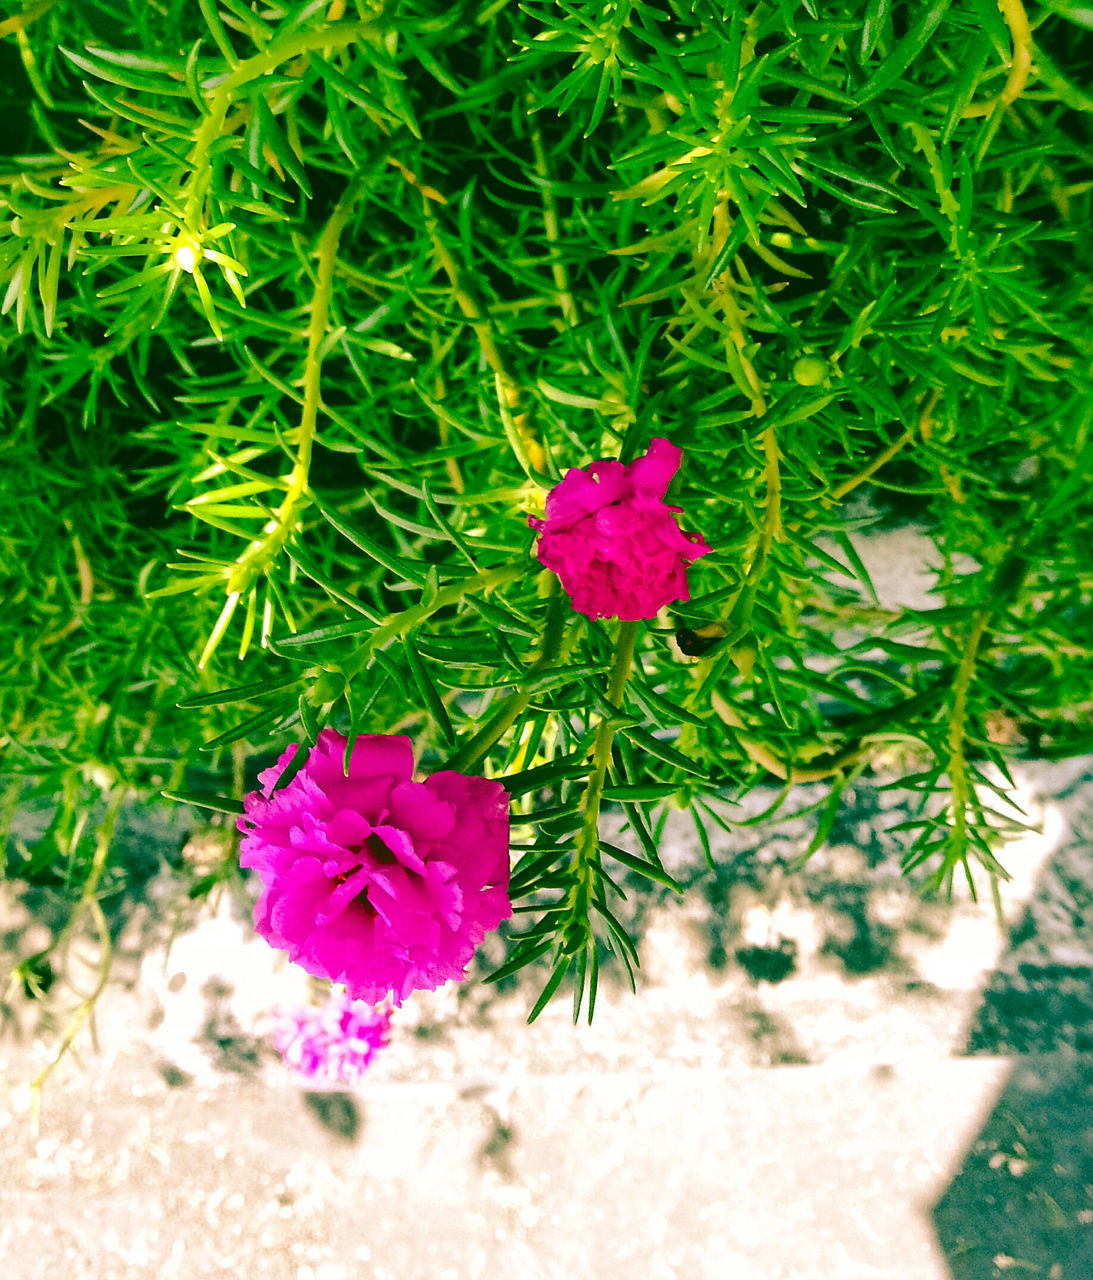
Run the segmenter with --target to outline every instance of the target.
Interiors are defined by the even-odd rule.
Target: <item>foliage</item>
[[[923,795],[905,865],[929,864],[941,889],[973,865],[1002,875],[994,852],[1020,815],[1007,804],[1007,761],[1023,750],[1054,758],[1090,749],[1091,260],[1091,98],[1079,74],[1093,47],[1087,7],[1006,0],[769,0],[736,6],[707,0],[406,0],[8,0],[0,17],[5,159],[0,164],[0,390],[3,751],[9,801],[61,796],[49,837],[6,870],[95,892],[102,848],[79,830],[89,795],[165,790],[233,811],[244,752],[268,752],[331,723],[346,733],[412,731],[421,764],[497,775],[515,797],[514,892],[527,919],[497,977],[544,958],[551,973],[533,1016],[568,977],[590,1017],[601,958],[638,959],[612,908],[619,866],[669,886],[655,835],[666,805],[688,808],[706,848],[715,805],[765,783],[831,779],[810,852],[822,845],[847,779],[884,761]],[[526,519],[565,470],[605,456],[632,460],[659,434],[685,450],[675,501],[716,550],[690,569],[692,598],[645,625],[595,623],[576,614],[535,559]],[[890,609],[877,600],[854,539],[887,518],[913,519],[939,548],[938,607]],[[599,840],[601,805],[619,804],[635,840],[629,851]]]

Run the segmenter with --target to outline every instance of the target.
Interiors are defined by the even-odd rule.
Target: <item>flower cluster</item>
[[[462,976],[484,934],[510,915],[508,794],[497,781],[445,771],[416,783],[411,742],[400,736],[360,735],[353,745],[347,774],[343,770],[347,738],[327,727],[296,776],[278,791],[277,782],[299,748],[290,745],[275,765],[258,776],[263,788],[247,795],[238,825],[242,834],[240,863],[256,871],[264,887],[254,912],[257,932],[312,974],[346,986],[349,999],[377,1002],[389,994],[398,1005],[415,989],[431,989]]]
[[[664,438],[654,438],[646,455],[627,465],[614,460],[595,461],[586,469],[570,469],[545,498],[545,520],[529,516],[528,523],[540,533],[536,554],[543,565],[557,574],[575,609],[591,618],[613,617],[625,620],[650,619],[669,602],[690,599],[686,573],[688,564],[711,551],[700,534],[683,534],[673,514],[681,510],[662,501],[682,458],[681,450]]]
[[[402,1001],[412,992],[460,979],[483,935],[510,916],[508,795],[497,781],[445,771],[415,782],[412,746],[405,736],[359,735],[350,747],[345,736],[325,727],[301,767],[283,787],[278,784],[299,750],[294,744],[259,779],[262,788],[245,796],[240,863],[258,873],[263,888],[254,912],[257,932],[313,975],[345,985],[347,1003],[285,1025],[278,1046],[305,1074],[342,1070],[343,1053],[332,1048],[341,1041],[365,1044],[364,1065],[376,1047],[370,1039],[345,1030],[358,1002]],[[540,533],[537,554],[543,564],[557,573],[575,608],[591,617],[651,618],[670,601],[689,599],[686,566],[711,550],[699,534],[683,534],[664,496],[681,460],[681,451],[665,439],[654,438],[646,455],[627,465],[609,459],[570,471],[546,498],[544,520],[528,519]]]
[[[334,992],[321,1009],[307,1008],[278,1012],[275,1017],[272,1036],[274,1046],[286,1064],[296,1075],[319,1084],[354,1084],[360,1080],[376,1052],[388,1044],[391,1012],[388,1006],[375,1007],[362,1001],[353,1001],[343,992]]]

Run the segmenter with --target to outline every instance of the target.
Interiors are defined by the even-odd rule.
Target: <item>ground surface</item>
[[[1093,855],[1085,826],[1093,803],[1093,770],[1081,760],[1063,768],[1028,767],[1018,776],[1023,804],[1041,829],[1008,847],[1004,934],[988,905],[924,902],[899,875],[887,834],[902,816],[899,794],[858,788],[828,849],[796,878],[783,872],[806,836],[806,823],[754,829],[717,849],[718,873],[707,870],[682,814],[666,831],[664,855],[690,890],[647,904],[632,918],[643,958],[638,996],[608,977],[593,1026],[573,1027],[564,1003],[524,1026],[535,986],[453,988],[407,1001],[362,1087],[346,1092],[311,1093],[286,1074],[265,1036],[270,1009],[308,998],[307,980],[252,935],[246,902],[224,895],[215,914],[173,914],[172,876],[163,873],[120,931],[113,981],[96,1010],[97,1051],[86,1036],[49,1082],[36,1135],[15,1094],[1,1114],[0,1252],[5,1280],[134,1280],[236,1274],[280,1280],[440,1280],[506,1274],[526,1280],[687,1277],[819,1280],[896,1275],[912,1280],[1019,1275],[1078,1280],[1093,1276],[1093,1070],[1083,1053],[1093,1029]],[[9,1079],[25,1078],[46,1050],[10,1023],[1,1049]],[[33,905],[8,901],[5,939],[25,939]],[[27,1029],[31,1006],[10,1006],[13,1018]]]

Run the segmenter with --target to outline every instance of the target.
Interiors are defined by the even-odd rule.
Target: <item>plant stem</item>
[[[780,452],[774,427],[769,425],[763,431],[763,444],[765,460],[764,474],[766,489],[763,530],[756,556],[749,572],[749,581],[757,582],[765,564],[771,545],[782,537]]]
[[[523,408],[520,388],[499,349],[491,320],[466,281],[465,274],[441,236],[431,200],[443,198],[433,188],[424,186],[402,166],[397,165],[401,172],[421,193],[424,220],[436,258],[448,278],[454,300],[474,332],[484,359],[496,377],[501,413],[510,415],[513,428],[518,436],[517,453],[524,453],[531,468],[540,473],[546,472],[546,455],[542,444],[530,427],[530,414]]]
[[[968,699],[978,657],[991,618],[1012,599],[1023,583],[1029,571],[1029,564],[1025,556],[1026,542],[1035,520],[1029,522],[1027,533],[1015,541],[996,569],[986,590],[986,603],[974,613],[953,686],[953,706],[947,738],[949,756],[946,769],[950,780],[952,824],[951,842],[959,851],[966,847],[967,807],[977,805],[975,783],[968,780],[965,752],[965,735]],[[985,848],[976,852],[993,880],[998,877],[1007,878],[1005,871]],[[945,884],[951,893],[954,859],[947,858],[937,874],[937,884]],[[965,853],[959,854],[973,897],[975,893]]]
[[[95,986],[82,1000],[71,1019],[60,1042],[51,1054],[50,1059],[30,1084],[32,1103],[35,1117],[42,1086],[68,1050],[91,1013],[108,980],[113,956],[110,930],[96,895],[105,866],[117,820],[126,798],[127,788],[118,785],[108,803],[105,815],[96,835],[96,848],[90,871],[75,909],[54,941],[54,949],[73,933],[86,914],[92,915],[99,938],[101,953]]]
[[[0,22],[0,38],[25,31],[26,27],[52,9],[59,0],[38,0],[38,3],[26,7],[22,12]]]
[[[339,240],[362,188],[361,179],[350,183],[319,238],[317,280],[311,303],[304,373],[304,399],[297,434],[297,456],[286,481],[287,492],[275,514],[265,525],[260,536],[249,543],[232,568],[226,583],[227,598],[217,622],[209,636],[197,665],[202,670],[218,646],[241,599],[257,589],[256,582],[281,552],[296,527],[301,510],[308,502],[307,489],[320,400],[322,359],[321,346],[326,337]]]
[[[592,769],[582,802],[584,820],[577,844],[579,882],[587,881],[591,864],[598,849],[598,822],[601,806],[603,786],[609,764],[616,727],[609,716],[600,720],[594,744]],[[621,711],[625,687],[629,677],[638,633],[638,621],[620,621],[614,661],[610,672],[606,699],[609,704]]]
[[[905,432],[876,456],[865,468],[832,490],[830,498],[836,501],[840,500],[857,487],[868,480],[900,451],[914,436],[916,429],[925,437],[929,435],[933,411],[940,397],[940,392],[935,389],[926,396],[921,408],[918,425],[907,428]]]
[[[1031,70],[1033,46],[1032,33],[1026,12],[1020,0],[998,0],[998,7],[1011,35],[1013,49],[1007,81],[998,97],[983,102],[971,104],[963,110],[963,118],[975,118],[990,114],[1000,102],[1004,106],[1010,105],[1022,92]]]
[[[209,112],[198,130],[190,156],[191,182],[185,206],[185,221],[190,231],[200,231],[195,222],[204,205],[204,198],[211,180],[210,151],[223,132],[227,114],[236,90],[269,73],[278,66],[311,50],[333,50],[343,48],[380,30],[375,24],[362,22],[304,32],[287,39],[240,63],[216,88],[209,106]]]
[[[550,245],[551,271],[563,316],[567,325],[574,326],[579,323],[579,312],[571,289],[565,264],[557,246],[560,236],[560,227],[557,206],[550,180],[551,176],[541,131],[534,120],[531,116],[530,132],[536,171],[543,181],[542,194],[544,231]]]
[[[298,501],[306,488],[316,427],[319,402],[322,358],[320,348],[326,336],[339,240],[362,188],[362,181],[358,179],[349,184],[319,239],[317,283],[311,306],[304,378],[304,401],[299,429],[297,462],[289,478],[289,490],[280,510],[285,511]]]
[[[462,771],[482,758],[486,753],[516,721],[529,704],[531,695],[520,691],[507,697],[479,731],[444,765],[446,769]],[[550,668],[562,647],[568,619],[555,578],[551,603],[539,656],[529,669],[528,674],[536,674]]]
[[[351,659],[342,664],[343,673],[348,679],[363,669],[376,649],[405,633],[440,609],[457,603],[471,593],[477,594],[520,576],[523,571],[522,566],[508,566],[484,571],[441,589],[430,602],[423,601],[385,619],[367,638]]]
[[[967,826],[967,810],[971,789],[967,777],[964,742],[968,695],[979,647],[990,617],[990,610],[983,610],[976,614],[966,642],[954,685],[953,709],[949,725],[948,740],[949,757],[946,770],[951,785],[952,843],[960,850],[965,846]],[[951,894],[953,863],[947,859],[939,873],[939,878],[943,877]],[[969,883],[974,896],[974,887],[968,875]],[[964,864],[967,872],[967,860],[963,858]]]

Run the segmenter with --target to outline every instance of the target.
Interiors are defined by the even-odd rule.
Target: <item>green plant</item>
[[[234,812],[244,758],[332,723],[351,735],[411,729],[428,762],[499,775],[516,800],[513,893],[528,918],[497,977],[544,957],[553,967],[533,1016],[568,976],[591,1017],[600,957],[638,958],[612,907],[615,864],[668,886],[656,837],[666,805],[687,808],[708,851],[714,803],[765,783],[828,779],[810,854],[831,830],[843,786],[885,754],[895,780],[922,793],[905,866],[929,865],[941,890],[976,865],[995,878],[999,842],[1020,818],[1007,799],[1007,761],[1020,751],[1056,758],[1090,749],[1090,602],[1092,101],[1079,76],[1093,46],[1086,9],[1060,2],[824,0],[390,3],[368,0],[37,0],[0,18],[7,156],[0,166],[0,361],[3,764],[12,805],[36,793],[62,798],[47,840],[8,863],[7,875],[99,891],[93,841],[80,836],[89,793],[167,792]],[[606,456],[631,461],[659,434],[685,450],[677,501],[715,549],[690,570],[692,598],[645,624],[606,625],[578,616],[532,557],[527,517],[566,470]],[[889,610],[878,602],[852,537],[895,515],[922,525],[941,553],[937,608]],[[598,838],[601,805],[620,804],[635,842],[628,851]]]

